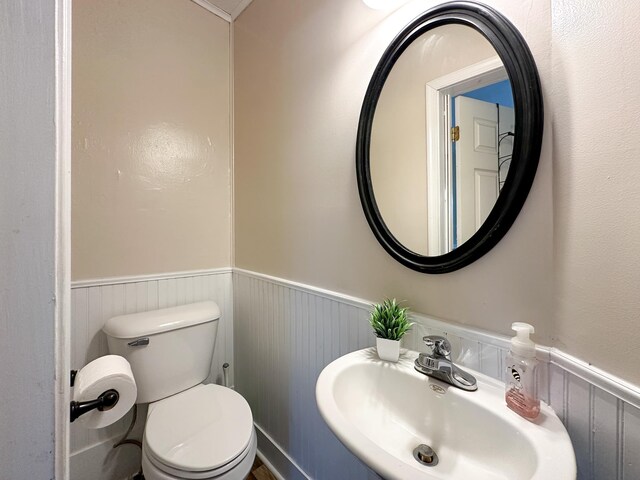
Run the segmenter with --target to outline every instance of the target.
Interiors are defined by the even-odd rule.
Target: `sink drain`
[[[439,460],[437,455],[433,449],[429,446],[425,444],[421,444],[413,450],[413,455],[416,460],[423,465],[432,467],[437,465]]]

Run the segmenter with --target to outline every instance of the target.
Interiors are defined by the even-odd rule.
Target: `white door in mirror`
[[[496,104],[459,95],[455,100],[456,119],[459,126],[460,138],[455,144],[456,180],[457,241],[457,245],[464,243],[479,229],[493,208],[498,197],[499,191],[498,166],[498,143],[499,139],[498,122],[498,108]]]

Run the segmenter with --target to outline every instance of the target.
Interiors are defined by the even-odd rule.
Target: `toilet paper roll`
[[[89,363],[77,373],[74,384],[73,401],[89,401],[94,400],[107,390],[114,389],[119,393],[119,400],[113,408],[105,411],[93,410],[79,417],[76,422],[87,428],[95,429],[105,427],[115,422],[124,416],[135,403],[137,396],[137,388],[129,363],[125,358],[115,355],[108,355],[99,358]]]

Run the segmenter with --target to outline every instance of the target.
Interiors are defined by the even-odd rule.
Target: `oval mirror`
[[[492,8],[470,2],[451,2],[430,10],[409,24],[390,44],[374,72],[364,100],[358,131],[356,162],[359,192],[365,215],[376,237],[389,253],[408,267],[428,273],[444,273],[456,270],[478,259],[492,248],[507,232],[523,205],[535,176],[541,145],[543,122],[543,107],[539,79],[533,58],[524,40],[512,24]]]

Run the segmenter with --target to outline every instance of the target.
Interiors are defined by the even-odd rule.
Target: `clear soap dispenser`
[[[506,392],[505,397],[507,406],[520,415],[528,419],[534,419],[540,414],[540,403],[537,393],[537,383],[536,379],[538,362],[536,358],[535,344],[529,337],[534,331],[534,327],[526,323],[516,322],[511,325],[517,335],[511,339],[511,348],[506,358]]]

